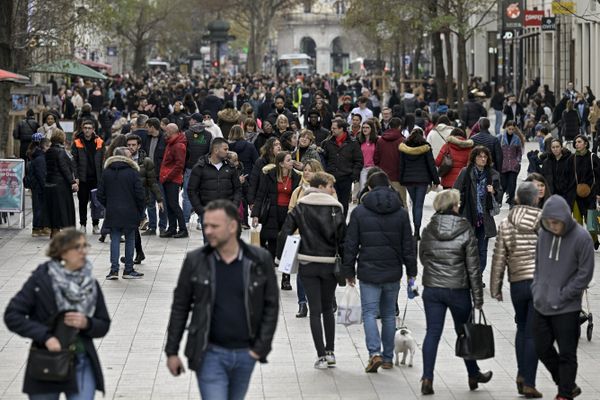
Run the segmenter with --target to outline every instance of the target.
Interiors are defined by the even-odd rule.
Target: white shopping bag
[[[360,295],[357,287],[348,285],[340,302],[338,302],[337,319],[337,323],[347,326],[352,325],[362,324],[362,313]]]
[[[294,274],[298,272],[298,261],[297,256],[301,239],[299,235],[289,235],[286,240],[282,255],[279,261],[278,271],[288,274]]]

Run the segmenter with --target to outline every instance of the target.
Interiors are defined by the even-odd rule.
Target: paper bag
[[[299,235],[291,235],[287,237],[280,261],[279,262],[278,271],[288,274],[294,274],[298,272],[298,263],[297,256],[301,239]]]
[[[250,244],[253,245],[261,247],[260,240],[260,232],[257,228],[253,228],[250,232]]]
[[[360,295],[357,287],[348,285],[345,290],[342,300],[338,303],[337,318],[337,323],[347,326],[352,325],[357,325],[362,323],[362,313]]]

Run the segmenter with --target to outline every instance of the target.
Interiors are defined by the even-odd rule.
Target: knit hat
[[[35,142],[41,142],[45,137],[43,133],[37,132],[32,135],[32,141]]]
[[[203,121],[203,117],[202,114],[198,113],[193,113],[190,117],[190,119],[192,119],[196,121],[197,122],[201,122]]]

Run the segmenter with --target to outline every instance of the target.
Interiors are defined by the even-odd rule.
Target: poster
[[[523,27],[524,17],[524,4],[523,0],[503,0],[503,16],[503,25],[505,29],[520,29]]]
[[[7,212],[22,212],[22,208],[24,192],[23,188],[24,166],[25,168],[24,160],[18,159],[0,159],[0,211]]]

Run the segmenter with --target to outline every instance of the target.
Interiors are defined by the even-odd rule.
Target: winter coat
[[[75,183],[72,160],[62,145],[52,144],[45,154],[46,164],[46,183],[53,184],[57,183],[63,185],[68,186],[70,191],[71,185]]]
[[[389,129],[377,140],[374,158],[375,165],[381,168],[388,176],[390,181],[395,182],[399,181],[399,177],[400,173],[399,168],[399,145],[404,141],[404,137],[399,129]]]
[[[487,111],[480,102],[475,99],[465,101],[461,115],[461,120],[465,122],[465,123],[468,128],[472,128],[482,117],[487,117]]]
[[[417,264],[415,252],[415,245],[408,213],[403,207],[399,195],[394,189],[387,187],[376,187],[369,191],[361,200],[361,204],[357,206],[351,214],[344,242],[344,257],[343,272],[346,278],[352,278],[356,275],[361,282],[377,283],[398,282],[402,277],[402,265],[406,266],[407,276],[417,277]],[[355,263],[358,267],[355,272]]]
[[[461,197],[460,214],[464,216],[471,224],[475,229],[477,221],[476,211],[477,209],[477,192],[476,185],[475,166],[466,166],[460,173],[453,187],[460,191]],[[495,237],[497,233],[496,225],[493,217],[490,213],[493,208],[492,197],[492,193],[486,192],[486,197],[483,215],[483,222],[485,230],[485,234],[487,238]],[[487,173],[487,184],[494,187],[494,196],[497,203],[501,204],[503,194],[500,182],[500,176],[498,172],[492,168],[486,167]],[[470,185],[466,184],[470,181]]]
[[[441,177],[441,183],[444,188],[451,188],[455,182],[462,169],[467,166],[470,154],[474,144],[472,140],[463,138],[458,136],[448,136],[447,141],[441,148],[435,161],[437,168],[441,165],[444,156],[448,151],[452,158],[452,169],[445,176]],[[429,137],[434,133],[430,133]]]
[[[538,236],[539,222],[542,210],[536,207],[517,205],[509,211],[508,217],[498,225],[498,232],[493,253],[490,286],[491,296],[495,297],[502,292],[502,286],[504,278],[504,272],[508,267],[508,279],[510,283],[533,279],[535,264],[535,252]]]
[[[567,110],[563,111],[562,115],[561,124],[561,135],[565,141],[571,141],[580,133],[579,130],[581,123],[577,110],[575,109],[569,111]]]
[[[140,178],[138,165],[134,161],[127,157],[121,156],[112,156],[107,159],[105,163],[105,169],[102,175],[102,179],[98,187],[97,197],[99,202],[106,208],[106,215],[103,225],[106,228],[117,228],[130,229],[137,228],[144,216],[146,200],[145,192]]]
[[[227,139],[229,136],[230,128],[239,123],[241,114],[238,110],[231,108],[233,109],[224,109],[218,112],[218,121],[217,123],[221,130],[224,138]]]
[[[170,123],[174,123],[178,126],[179,130],[183,130],[186,129],[188,121],[189,116],[184,112],[172,112],[168,117]]]
[[[274,164],[269,164],[262,169],[262,173],[260,177],[258,188],[256,192],[254,205],[252,209],[251,217],[261,217],[260,214],[263,203],[268,202],[270,203],[267,219],[259,221],[262,225],[261,232],[261,237],[272,239],[276,239],[279,232],[279,228],[277,214],[277,200],[278,194],[276,170]],[[298,185],[300,181],[300,175],[293,170],[291,172],[291,180],[292,192]]]
[[[173,296],[173,301],[169,320],[165,350],[167,356],[178,355],[181,340],[187,327],[187,341],[184,352],[191,370],[196,370],[200,367],[207,348],[215,296],[216,285],[215,272],[217,254],[209,244],[188,253],[184,261]],[[271,350],[271,344],[276,328],[279,310],[279,294],[275,272],[270,254],[264,249],[249,245],[240,240],[244,277],[244,300],[248,330],[250,337],[250,349],[260,357],[260,362],[264,363]],[[192,315],[189,319],[190,310]]]
[[[543,315],[558,315],[582,310],[582,297],[592,278],[594,270],[594,250],[592,238],[585,228],[581,226],[572,218],[570,208],[562,197],[554,195],[547,200],[541,215],[542,220],[548,218],[556,219],[561,221],[566,225],[561,235],[555,235],[544,228],[540,229],[536,250],[536,264],[532,286],[533,304],[536,311]]]
[[[211,200],[224,199],[230,200],[237,205],[240,203],[242,195],[238,171],[230,164],[228,160],[224,160],[221,168],[217,169],[210,161],[209,155],[202,156],[192,169],[188,186],[188,196],[194,211],[199,215],[203,215],[203,209]]]
[[[87,149],[85,145],[84,133],[79,133],[73,143],[72,150],[73,159],[75,167],[75,176],[81,182],[87,182],[90,177],[87,170],[92,162],[95,169],[95,174],[94,178],[97,184],[100,180],[102,173],[105,150],[103,140],[95,134],[92,140],[94,141],[96,150],[93,159],[91,160],[87,153]]]
[[[510,121],[516,122],[518,126],[522,126],[523,122],[523,118],[525,117],[525,113],[523,108],[521,104],[517,102],[516,105],[516,112],[514,112],[510,104],[507,104],[504,106],[503,113],[506,117],[503,124],[503,128],[506,128],[506,123]]]
[[[588,117],[588,121],[590,125],[592,134],[595,134],[597,131],[597,125],[600,124],[600,105],[596,105],[596,106],[590,108],[589,116]]]
[[[422,232],[422,237],[419,247],[419,259],[423,266],[422,283],[423,287],[458,289],[471,289],[471,294],[476,307],[483,305],[483,286],[478,253],[477,241],[470,223],[467,219],[453,214],[442,214],[436,213],[432,217],[430,222]]]
[[[309,160],[313,159],[321,162],[321,157],[317,147],[315,144],[311,144],[308,148],[307,147],[301,156],[299,147],[292,154],[292,160],[302,162],[300,163],[304,164]]]
[[[205,155],[209,154],[212,137],[211,133],[204,129],[204,125],[200,123],[189,127],[185,132],[187,142],[186,151],[186,163],[185,168],[190,169]]]
[[[572,159],[576,184],[588,184],[591,188],[591,193],[585,198],[575,197],[580,205],[580,210],[584,216],[586,211],[581,210],[583,204],[585,204],[587,209],[596,209],[596,194],[600,193],[599,189],[600,183],[600,173],[599,175],[600,162],[599,158],[594,154],[587,150],[584,154],[573,154]]]
[[[499,170],[502,168],[503,162],[503,155],[500,141],[497,137],[493,136],[490,132],[486,130],[487,131],[481,131],[470,138],[474,142],[474,146],[482,145],[488,148],[490,152],[492,157],[492,161],[494,169]]]
[[[4,322],[9,330],[23,337],[32,339],[38,347],[45,348],[45,342],[53,335],[49,326],[49,322],[54,320],[58,313],[54,292],[52,286],[52,279],[48,272],[48,261],[41,264],[34,270],[21,289],[9,302],[4,315]],[[111,323],[100,285],[96,281],[97,297],[95,311],[93,317],[88,317],[88,325],[87,329],[80,331],[78,336],[91,363],[96,385],[96,390],[104,392],[104,383],[102,371],[93,339],[104,337],[107,333]],[[23,388],[23,393],[34,394],[65,392],[78,392],[76,375],[66,382],[54,383],[35,380],[29,374],[25,373]]]
[[[156,172],[154,164],[150,158],[146,156],[146,153],[142,150],[138,150],[138,155],[137,162],[139,169],[139,174],[141,182],[146,194],[146,201],[149,201],[149,194],[153,193],[158,202],[163,202],[162,194],[158,185],[158,181]]]
[[[324,151],[325,171],[335,176],[336,179],[349,177],[354,181],[358,181],[363,167],[363,156],[359,143],[353,139],[348,134],[341,146],[337,145],[335,137],[332,137],[321,144]]]
[[[250,205],[254,204],[256,193],[258,189],[260,181],[260,178],[262,174],[262,169],[270,163],[263,157],[259,157],[253,165],[249,181],[249,186],[247,198]]]
[[[438,159],[437,158],[442,148],[446,143],[454,127],[442,123],[438,123],[435,128],[431,130],[427,136],[426,140],[431,146],[434,159]]]
[[[245,140],[240,140],[229,143],[229,151],[232,151],[238,154],[238,159],[242,164],[244,168],[243,174],[249,176],[255,163],[258,158],[258,153],[253,143],[251,143]]]
[[[160,175],[160,171],[166,147],[165,135],[161,132],[158,136],[158,141],[155,149],[154,156],[152,159],[156,172],[157,181]],[[142,142],[142,147],[145,153],[149,156],[150,152],[150,144],[153,137],[149,135],[146,140]]]
[[[31,156],[30,163],[26,164],[27,168],[27,172],[25,180],[28,184],[25,186],[35,191],[43,192],[45,184],[47,171],[46,166],[46,160],[44,151],[40,148],[37,148]]]
[[[20,140],[22,142],[31,142],[33,134],[37,132],[40,128],[39,124],[34,117],[29,118],[29,117],[19,122],[20,123],[13,129],[13,135],[14,139]]]
[[[204,100],[203,104],[202,109],[210,112],[212,120],[217,120],[219,110],[221,110],[223,106],[223,100],[213,94],[209,94]]]
[[[400,155],[399,159],[400,163],[400,171],[399,182],[404,186],[413,184],[422,185],[430,185],[431,183],[438,185],[440,181],[431,151],[431,147],[428,144],[412,147],[405,142],[399,145],[399,149]]]
[[[547,187],[551,194],[556,194],[562,196],[566,200],[568,204],[573,204],[575,197],[575,187],[576,183],[574,177],[574,171],[573,154],[567,149],[563,147],[561,158],[557,160],[555,156],[551,152],[547,153],[542,165],[542,174],[546,180],[547,184]]]
[[[258,153],[260,154],[261,149],[270,137],[279,137],[275,134],[275,130],[270,134],[268,134],[264,132],[259,132],[254,141],[254,145]]]
[[[185,135],[178,133],[166,139],[166,147],[161,165],[159,179],[160,183],[171,182],[181,185],[183,184],[183,177],[185,165],[187,141]]]
[[[510,143],[508,141],[509,134],[505,133],[500,136],[500,138],[502,153],[502,164],[501,173],[512,172],[519,173],[521,167],[521,163],[523,152],[523,145],[524,145],[518,135],[513,134]]]
[[[297,204],[289,213],[279,234],[276,253],[278,258],[281,258],[287,236],[299,231],[301,238],[298,254],[298,259],[301,264],[314,262],[318,263],[333,264],[335,260],[335,254],[343,255],[344,242],[346,227],[342,205],[333,197],[314,188],[308,188],[303,197],[299,199]]]
[[[273,106],[272,112],[268,115],[267,120],[267,121],[271,122],[272,126],[275,127],[276,125],[276,121],[278,116],[282,114],[286,116],[288,119],[288,123],[291,124],[293,120],[294,121],[298,122],[298,126],[300,126],[297,119],[294,115],[289,109],[284,107],[282,110],[278,110],[274,107]]]

